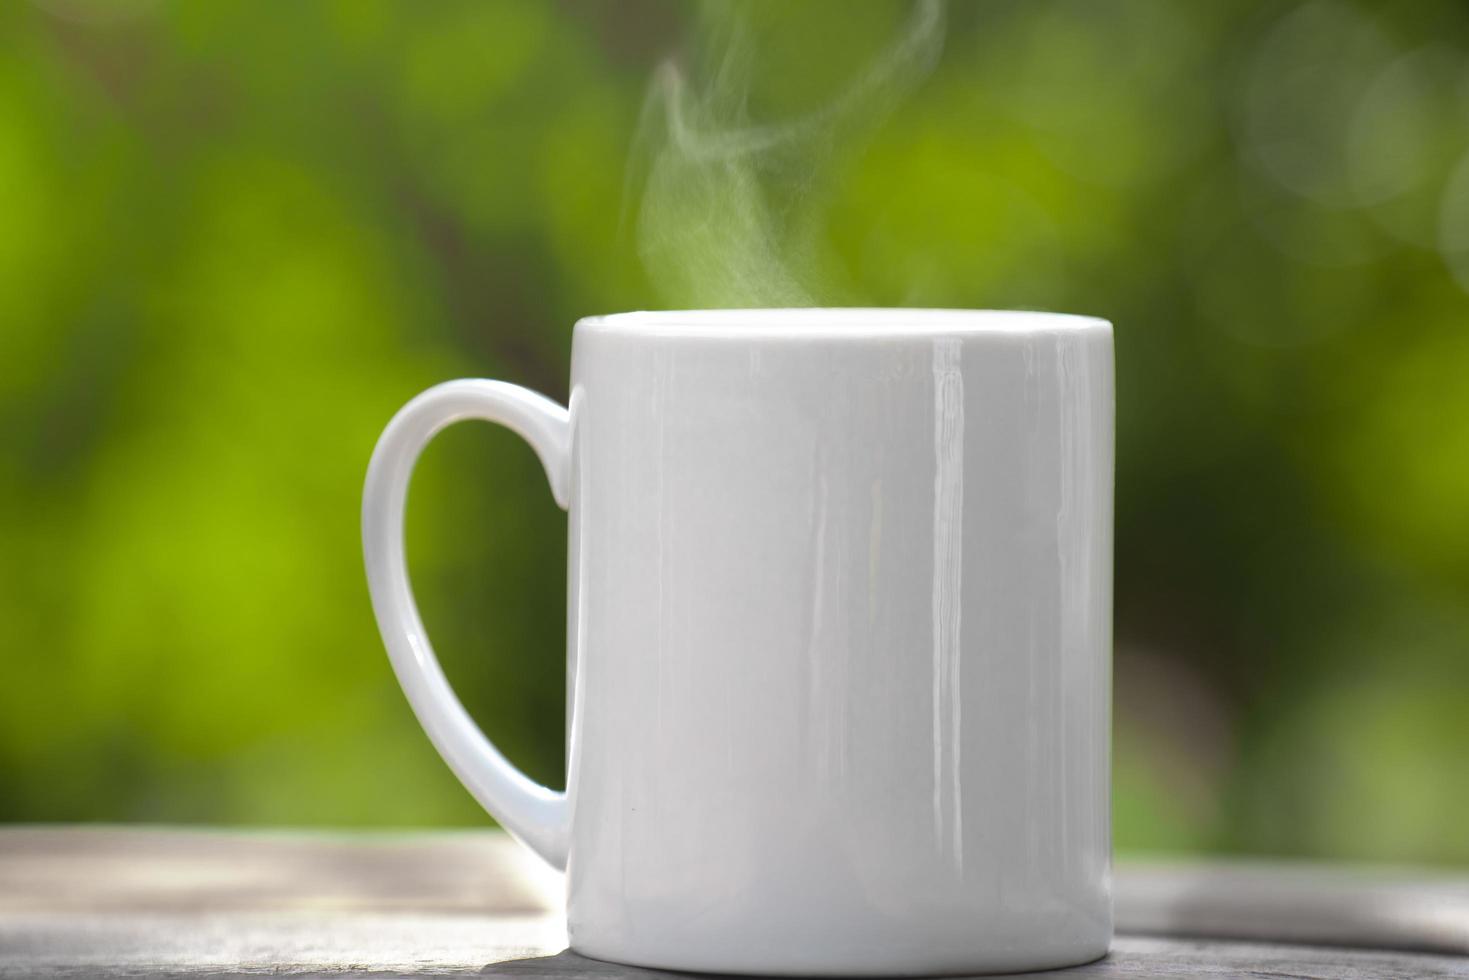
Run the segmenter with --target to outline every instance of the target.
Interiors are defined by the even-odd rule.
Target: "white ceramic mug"
[[[566,875],[571,946],[589,956],[651,967],[750,974],[913,975],[1052,968],[1102,957],[1110,941],[1109,729],[1114,395],[1111,325],[1098,319],[1031,312],[810,309],[638,313],[586,319],[575,326],[569,410],[517,386],[482,379],[447,382],[413,399],[388,425],[370,463],[364,501],[364,546],[374,608],[398,678],[434,744],[475,797],[514,835]],[[445,682],[414,604],[404,565],[402,509],[418,452],[445,425],[471,417],[504,424],[524,437],[541,457],[557,501],[569,511],[569,769],[565,794],[531,783],[488,743]]]

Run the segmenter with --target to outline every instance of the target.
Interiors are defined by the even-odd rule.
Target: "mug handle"
[[[436,385],[411,400],[393,417],[378,441],[368,468],[363,498],[362,529],[366,569],[375,616],[395,672],[415,714],[442,757],[475,799],[515,837],[557,869],[565,868],[569,839],[569,809],[565,795],[535,783],[513,766],[481,732],[453,692],[436,658],[413,598],[404,552],[404,512],[410,475],[422,450],[437,433],[454,422],[472,418],[501,424],[527,440],[542,462],[556,503],[567,508],[570,477],[570,423],[566,408],[526,388],[492,380],[464,379]]]

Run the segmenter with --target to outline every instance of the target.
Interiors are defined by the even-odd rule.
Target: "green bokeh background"
[[[727,281],[652,276],[637,249],[638,133],[653,69],[672,54],[697,78],[714,25],[742,19],[756,61],[739,107],[749,121],[793,119],[832,99],[903,30],[903,4],[749,4],[736,9],[663,3],[40,0],[0,4],[0,819],[470,826],[486,820],[433,754],[396,687],[373,626],[359,559],[358,494],[373,439],[398,405],[431,382],[467,374],[508,379],[565,398],[571,322],[592,312],[731,302]],[[1118,409],[1115,816],[1119,850],[1244,852],[1439,862],[1469,862],[1469,141],[1469,10],[1456,0],[1399,5],[1145,0],[990,0],[953,6],[940,62],[899,108],[823,163],[819,191],[782,188],[799,163],[765,175],[780,218],[818,232],[817,300],[847,304],[1046,308],[1104,315],[1117,323]],[[565,526],[532,453],[508,434],[474,425],[450,430],[427,451],[414,485],[408,545],[418,595],[449,675],[486,731],[532,776],[558,785],[563,767]]]

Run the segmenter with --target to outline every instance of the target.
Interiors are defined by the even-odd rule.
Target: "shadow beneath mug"
[[[591,978],[702,978],[717,980],[721,975],[681,972],[643,968],[598,960],[582,956],[568,948],[557,954],[502,962],[486,965],[479,974],[485,977],[541,978],[539,980],[584,980]]]
[[[696,978],[700,980],[750,980],[749,977],[652,969],[625,965],[587,958],[567,949],[557,954],[489,964],[479,972],[483,977],[534,978],[541,980],[586,980],[590,978],[648,978],[652,980],[674,978]],[[974,980],[1003,980],[1007,977],[1026,978],[1061,976],[1113,977],[1132,972],[1123,968],[1114,973],[1112,968],[1117,965],[1114,957],[1108,956],[1088,964],[1052,971],[1042,971],[1020,974],[991,974],[976,976]],[[781,980],[767,977],[761,980]],[[956,977],[948,980],[963,980]]]

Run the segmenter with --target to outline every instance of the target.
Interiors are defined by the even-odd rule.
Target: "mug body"
[[[761,974],[908,975],[1024,970],[1075,964],[1103,956],[1110,940],[1109,746],[1113,448],[1112,332],[1105,321],[1049,314],[898,310],[769,310],[632,314],[581,321],[575,333],[571,398],[568,927],[573,948],[592,957],[669,969]]]

